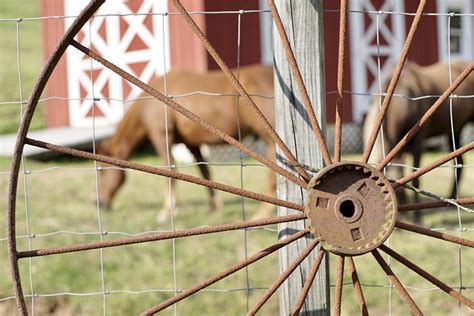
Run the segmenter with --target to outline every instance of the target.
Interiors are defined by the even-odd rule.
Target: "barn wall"
[[[185,22],[180,15],[169,15],[170,60],[172,67],[202,72],[212,69],[218,69],[217,65]],[[237,64],[237,14],[229,14],[209,15],[197,14],[192,16],[228,65],[234,68]],[[333,10],[339,10],[339,1],[324,1],[324,12],[325,67],[326,91],[332,92],[336,90],[339,16],[338,12],[329,12]],[[409,59],[423,65],[431,64],[438,61],[438,45],[436,17],[430,16],[424,16],[417,32],[410,54]],[[241,33],[240,64],[243,65],[261,62],[260,14],[255,13],[241,14]],[[259,9],[259,0],[230,1],[210,0],[183,0],[183,4],[190,11],[199,11],[250,10]],[[67,100],[51,100],[46,102],[45,109],[45,120],[48,127],[66,126],[70,124]],[[43,22],[44,54],[46,60],[65,31],[64,20],[60,19],[50,19]],[[46,88],[45,96],[68,97],[66,57],[64,57],[59,64]],[[41,0],[41,16],[64,15],[64,0]],[[352,91],[350,57],[350,31],[346,33],[347,41],[346,49],[344,90]],[[354,117],[352,99],[349,95],[344,95],[343,121],[350,122]],[[329,122],[333,122],[335,114],[336,95],[331,93],[326,96],[327,117]],[[415,12],[418,1],[405,1],[405,12]],[[428,1],[424,12],[436,12],[436,1]],[[375,8],[380,8],[385,0],[371,0]],[[414,17],[405,17],[406,30],[407,32]],[[168,0],[170,12],[175,11],[172,1]]]
[[[206,25],[207,35],[211,43],[215,45],[216,50],[222,55],[224,60],[230,67],[237,67],[237,60],[238,18],[238,14],[220,14],[218,15],[210,15],[206,16]],[[241,14],[240,55],[240,65],[246,65],[261,62],[260,37],[259,13]],[[207,11],[248,10],[259,10],[259,0],[253,0],[230,1],[212,0],[205,0],[205,7]],[[208,57],[208,69],[218,69],[218,66],[209,54]]]
[[[45,63],[63,35],[65,31],[64,20],[60,19],[48,19],[43,21],[42,26],[43,50],[44,61]],[[47,127],[60,127],[69,125],[68,100],[48,100],[45,105],[44,112],[44,118]],[[43,97],[56,96],[54,97],[68,98],[67,79],[66,56],[63,56],[53,73],[46,87]],[[64,0],[41,0],[40,5],[40,16],[60,16],[64,15]]]
[[[209,69],[216,69],[217,66],[200,42],[181,17],[177,15],[169,15],[170,62],[172,67],[203,72]],[[215,46],[216,50],[222,55],[225,62],[232,67],[237,66],[237,14],[226,14],[222,15],[193,15],[194,19]],[[54,72],[46,88],[45,97],[52,96],[63,98],[65,100],[50,100],[45,103],[45,121],[47,127],[54,127],[76,125],[70,118],[71,104],[66,99],[71,97],[68,93],[68,76],[66,54]],[[259,19],[259,13],[251,13],[241,15],[241,38],[240,61],[241,65],[257,63],[261,60]],[[184,0],[183,3],[189,11],[200,11],[245,10],[258,9],[259,5],[258,0],[248,0],[237,2],[225,2],[217,0]],[[53,51],[65,31],[65,19],[46,19],[42,23],[45,61]],[[41,16],[65,16],[65,4],[67,0],[40,0]],[[137,9],[142,1],[130,1],[129,6]],[[175,11],[174,6],[169,2],[171,12]],[[96,116],[102,113],[96,109]],[[126,84],[124,88],[131,89]]]
[[[413,61],[421,65],[429,65],[435,63],[439,60],[438,53],[437,20],[436,16],[423,16],[421,20],[413,41],[413,43],[408,58]],[[418,1],[407,0],[405,3],[405,12],[416,12]],[[436,1],[427,1],[424,12],[437,12]],[[408,31],[413,20],[413,16],[406,16],[406,30]]]
[[[168,19],[169,23],[170,52],[171,58],[170,60],[172,68],[204,72],[207,70],[207,54],[199,39],[195,35],[184,20],[180,15],[169,15]],[[188,11],[205,11],[205,6],[203,0],[183,0],[182,3]],[[206,15],[197,14],[192,16],[199,27],[206,33]],[[174,8],[173,1],[169,0],[168,3],[169,12],[176,12],[176,9]]]
[[[204,72],[208,70],[218,69],[218,66],[209,54],[181,16],[172,14],[169,18],[170,28],[171,64],[173,68]],[[231,67],[237,66],[238,14],[196,14],[192,16],[198,25],[205,34],[226,63]],[[260,52],[259,14],[255,13],[241,14],[241,32],[240,65],[259,63],[261,59]],[[188,11],[222,11],[255,10],[259,8],[259,0],[232,1],[210,0],[184,0],[183,4]],[[170,12],[175,12],[173,1],[169,1]]]
[[[339,1],[326,1],[323,3],[324,11],[324,40],[325,50],[324,54],[325,64],[325,83],[327,92],[336,91],[337,87],[338,46],[339,44],[339,12],[332,12],[332,10],[340,10],[340,5]],[[346,28],[346,40],[344,66],[344,82],[343,89],[347,91],[351,91],[351,76],[350,59],[349,30]],[[336,98],[336,94],[332,93],[330,94],[326,94],[326,117],[328,122],[333,123],[335,120]],[[351,122],[353,117],[352,114],[352,101],[350,95],[343,95],[343,122]],[[349,25],[347,22],[347,28]]]

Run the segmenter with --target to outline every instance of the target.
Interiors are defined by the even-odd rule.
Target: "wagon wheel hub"
[[[322,243],[324,249],[337,254],[351,256],[364,254],[376,248],[386,240],[393,230],[396,221],[397,207],[396,195],[390,183],[382,173],[369,165],[357,162],[340,162],[329,166],[323,169],[315,175],[308,185],[308,200],[305,208],[305,212],[309,219],[309,227],[314,236]]]

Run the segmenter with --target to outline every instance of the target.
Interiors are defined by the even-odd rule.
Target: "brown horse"
[[[405,65],[394,93],[404,97],[394,96],[388,108],[383,126],[384,142],[384,149],[387,154],[422,116],[434,102],[437,98],[422,98],[422,96],[439,96],[449,87],[449,63],[438,63],[425,67],[409,62]],[[453,122],[453,132],[451,129],[449,99],[438,109],[424,126],[411,141],[406,149],[413,155],[413,164],[415,168],[419,167],[423,148],[423,144],[426,139],[433,136],[446,135],[449,139],[452,148],[454,138],[455,145],[459,148],[461,130],[468,123],[474,121],[474,104],[471,98],[453,98],[452,102]],[[380,97],[375,97],[366,118],[364,126],[364,143],[366,144],[379,109]],[[467,96],[474,95],[474,76],[472,72],[467,79],[455,90],[454,94],[460,96]],[[452,80],[454,81],[468,65],[468,62],[458,60],[451,63]],[[369,162],[379,162],[382,158],[382,145],[379,137],[370,158]],[[389,167],[389,175],[393,178],[400,178],[403,174],[402,167]],[[391,162],[403,163],[402,157],[398,156]],[[458,180],[461,176],[462,168],[456,168]],[[455,197],[457,188],[453,185],[451,197]],[[414,187],[419,187],[419,178],[413,181]],[[383,91],[387,91],[388,81],[384,83]],[[400,191],[399,199],[404,200],[403,191]],[[461,155],[458,159],[458,164],[462,164],[463,161]]]
[[[128,159],[139,143],[146,139],[150,140],[157,153],[166,160],[167,154],[167,146],[177,143],[184,143],[193,155],[197,161],[205,162],[199,146],[203,144],[222,144],[223,140],[170,108],[166,113],[166,106],[155,99],[148,98],[135,101],[128,110],[120,123],[116,132],[112,138],[102,142],[99,148],[99,153],[115,158]],[[275,159],[275,145],[265,128],[244,102],[242,98],[237,98],[237,93],[229,81],[221,71],[213,71],[203,74],[182,71],[170,71],[166,76],[166,88],[169,95],[180,95],[202,91],[219,94],[225,94],[220,96],[198,93],[181,97],[176,100],[179,104],[233,137],[238,139],[239,129],[241,137],[251,134],[257,135],[266,142],[268,158]],[[253,65],[240,68],[239,76],[240,82],[249,94],[256,94],[262,96],[273,96],[273,72],[271,66]],[[114,197],[125,180],[125,174],[123,170],[105,168],[101,173],[99,180],[99,202],[102,207],[109,208]],[[270,123],[274,125],[274,114],[273,99],[255,96],[254,101]],[[171,197],[168,193],[164,200],[163,208],[158,217],[159,222],[164,221],[169,218],[169,211],[176,201],[175,190],[175,181],[171,178]],[[213,190],[209,189],[211,201],[211,210],[217,209],[222,203]],[[153,80],[151,86],[164,93],[164,76]],[[210,172],[206,164],[198,164],[200,171],[205,180],[211,178]],[[275,190],[275,174],[269,174],[269,194],[273,195]],[[173,165],[173,159],[170,154],[169,163]]]

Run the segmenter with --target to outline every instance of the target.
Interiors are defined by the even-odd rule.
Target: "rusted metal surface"
[[[436,231],[431,230],[420,226],[397,221],[395,225],[398,228],[416,233],[451,242],[460,245],[472,248],[474,248],[474,241],[454,236]]]
[[[326,252],[322,249],[320,249],[309,273],[302,289],[299,295],[293,310],[291,314],[292,316],[296,316],[299,315],[301,309],[309,292],[318,271],[322,261]]]
[[[208,180],[190,175],[177,172],[173,170],[155,167],[150,166],[129,161],[105,156],[61,146],[27,138],[26,143],[30,145],[40,147],[55,152],[72,156],[96,161],[117,166],[122,168],[131,169],[148,173],[167,177],[196,184],[245,197],[275,205],[287,207],[296,210],[303,211],[305,206],[271,197],[243,189]]]
[[[412,44],[414,35],[417,29],[422,16],[423,10],[426,4],[426,0],[420,0],[415,16],[408,33],[402,50],[398,61],[394,71],[385,96],[379,113],[377,117],[376,121],[372,130],[366,147],[363,154],[363,162],[367,163],[378,135],[381,126],[386,114],[389,105],[394,93],[397,84],[402,70],[408,55],[410,49]]]
[[[361,315],[365,316],[368,315],[367,305],[366,304],[361,285],[359,279],[358,275],[353,258],[352,257],[348,257],[348,262],[349,270],[351,274],[351,278],[358,302]]]
[[[200,235],[205,235],[241,229],[259,227],[293,221],[302,220],[306,218],[304,214],[282,216],[266,219],[245,221],[238,223],[224,224],[207,227],[203,227],[159,233],[153,233],[141,235],[141,236],[102,241],[92,242],[52,248],[38,249],[20,252],[17,253],[18,258],[24,258],[44,256],[69,253],[74,252],[97,249],[129,245],[133,244],[188,237]]]
[[[452,152],[440,158],[426,166],[410,174],[409,174],[398,180],[393,184],[394,190],[405,184],[419,177],[432,170],[453,159],[473,149],[474,149],[474,142],[470,142],[472,143],[467,144]]]
[[[16,224],[15,220],[16,208],[16,200],[19,170],[27,133],[34,113],[40,97],[53,71],[69,45],[71,40],[74,38],[83,26],[93,15],[106,0],[93,0],[87,5],[66,32],[47,62],[34,87],[30,97],[23,117],[19,129],[10,171],[7,205],[7,241],[10,267],[18,310],[21,315],[27,315],[27,310],[22,288],[18,262],[16,240]]]
[[[378,251],[375,248],[372,253],[376,260],[392,282],[399,293],[401,297],[409,307],[414,315],[423,315],[423,314],[417,305],[413,300],[409,294],[396,276],[393,272],[389,265],[387,264]]]
[[[468,66],[448,88],[444,92],[435,102],[425,113],[421,118],[407,133],[388,154],[384,158],[377,167],[380,171],[395,157],[401,153],[401,151],[409,142],[419,131],[429,119],[433,114],[447,99],[457,88],[469,75],[473,71],[474,67],[474,62],[471,62]]]
[[[448,202],[444,201],[428,201],[430,202],[413,203],[400,205],[398,206],[398,210],[399,212],[403,212],[415,210],[429,209],[441,207],[451,206],[453,205]],[[452,199],[454,200],[451,200],[460,205],[467,205],[474,204],[474,197],[469,197],[467,198]]]
[[[251,109],[262,123],[269,133],[275,142],[286,156],[288,160],[295,164],[295,169],[303,178],[307,182],[310,180],[309,175],[303,167],[299,165],[297,160],[269,122],[240,83],[227,65],[220,56],[196,23],[191,17],[179,0],[174,0],[174,4],[176,8],[182,15],[185,20],[196,35],[227,77],[246,103]]]
[[[359,255],[369,252],[382,244],[391,233],[395,224],[397,213],[397,202],[395,193],[390,183],[381,172],[366,164],[358,162],[339,162],[325,168],[315,175],[308,186],[308,197],[305,212],[309,219],[311,232],[320,240],[324,249],[342,255]]]
[[[344,273],[345,257],[343,256],[339,256],[337,262],[338,260],[338,263],[336,273],[336,278],[335,293],[334,297],[335,301],[334,303],[332,315],[340,315],[341,313],[342,301],[342,297],[343,279]]]
[[[320,125],[317,120],[314,110],[305,85],[297,64],[296,59],[291,48],[288,38],[274,2],[273,0],[268,0],[268,4],[281,40],[286,53],[289,65],[302,97],[303,103],[309,118],[316,139],[319,145],[325,164],[329,165],[332,163],[330,155],[321,130]]]
[[[336,109],[335,124],[334,156],[334,161],[339,162],[341,158],[341,144],[342,134],[343,92],[344,70],[344,56],[346,32],[347,8],[347,0],[341,0],[340,5],[339,35],[338,58],[337,81]]]
[[[315,248],[320,241],[314,240],[299,254],[299,255],[277,279],[267,290],[262,296],[248,312],[247,315],[255,315],[260,309],[268,300],[278,289],[283,283],[296,269],[301,263]]]
[[[281,240],[277,243],[238,263],[226,270],[209,278],[202,282],[151,308],[145,311],[142,315],[152,315],[168,307],[193,294],[232,274],[249,265],[261,259],[294,241],[308,234],[309,230],[303,230],[288,237],[288,238]]]
[[[474,301],[470,300],[444,283],[409,260],[403,256],[399,254],[390,248],[384,245],[380,245],[380,249],[413,271],[433,284],[457,300],[461,303],[473,309],[474,309]]]

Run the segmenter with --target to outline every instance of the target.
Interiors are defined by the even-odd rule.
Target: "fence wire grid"
[[[44,167],[23,158],[21,176],[21,191],[23,222],[22,233],[17,235],[18,243],[30,251],[40,239],[44,243],[57,243],[62,240],[96,240],[124,236],[139,236],[147,233],[173,231],[188,225],[184,216],[178,217],[173,209],[170,221],[164,229],[144,229],[123,226],[121,230],[108,226],[109,217],[114,213],[104,215],[104,210],[100,209],[98,202],[99,187],[98,178],[100,171],[104,168],[117,168],[100,166],[95,162],[91,165],[81,165],[73,162],[70,166],[53,162]],[[25,291],[25,297],[30,300],[31,315],[46,313],[39,302],[44,298],[58,298],[62,300],[72,297],[82,298],[79,302],[88,304],[87,298],[93,297],[99,300],[100,309],[94,312],[104,315],[120,314],[120,311],[111,310],[109,304],[110,297],[115,296],[128,295],[138,297],[149,294],[163,293],[166,297],[182,292],[185,277],[178,268],[177,261],[186,262],[187,253],[190,249],[183,249],[184,245],[173,239],[166,249],[168,266],[163,268],[159,263],[155,269],[163,269],[172,276],[167,286],[141,289],[139,284],[123,284],[122,288],[109,287],[107,259],[114,254],[109,250],[93,251],[94,259],[87,264],[98,267],[98,275],[81,275],[80,269],[74,272],[79,279],[83,277],[98,278],[92,291],[76,291],[65,284],[67,280],[60,281],[49,291],[37,290],[43,286],[34,279],[42,271],[37,271],[37,262],[44,260],[31,258],[22,267]],[[41,227],[54,219],[41,218],[40,214],[31,215],[35,212],[40,212],[47,204],[31,197],[31,193],[40,178],[53,177],[59,173],[64,173],[67,180],[80,174],[94,174],[93,188],[96,204],[95,208],[96,228],[78,226],[76,230],[67,220],[61,219],[69,229],[46,231]],[[171,147],[168,142],[167,156],[162,158],[159,167],[165,167],[170,169],[195,170],[198,165],[205,164],[213,168],[214,173],[224,173],[231,168],[238,169],[238,185],[244,189],[256,171],[262,169],[263,165],[248,160],[242,152],[215,149],[209,162],[170,163]],[[50,16],[2,18],[0,12],[0,29],[7,24],[15,26],[15,34],[7,34],[15,37],[15,50],[17,71],[18,99],[10,100],[0,100],[0,107],[12,107],[22,113],[26,102],[23,73],[25,66],[22,61],[22,24],[53,19],[63,20],[75,18],[75,16]],[[234,292],[244,297],[243,311],[248,311],[252,292],[266,290],[268,285],[253,282],[251,269],[247,268],[242,273],[240,286],[227,287],[216,285],[201,291],[214,295],[229,295]],[[253,246],[263,234],[276,237],[276,227],[259,228],[242,230],[237,244],[230,246],[235,250],[231,262],[248,257]],[[450,269],[456,269],[458,275],[456,284],[448,284],[454,288],[472,292],[474,288],[474,280],[464,276],[469,268],[469,262],[465,262],[463,249],[459,246],[451,257],[454,262]],[[200,12],[189,12],[194,15],[207,15],[224,14],[237,16],[237,35],[235,39],[237,50],[237,75],[240,70],[242,16],[248,14],[270,15],[269,10],[247,10]],[[471,211],[470,208],[463,209],[457,206],[457,224],[432,228],[438,231],[455,231],[460,235],[474,231],[472,220],[464,221],[463,211]],[[393,286],[388,280],[381,283],[362,282],[363,288],[386,289],[386,314],[397,314],[394,298]],[[451,64],[451,51],[449,47],[451,20],[462,16],[474,19],[474,14],[426,12],[424,16],[445,17],[448,29],[448,59]],[[353,137],[343,141],[344,146],[353,146],[348,152],[356,152],[361,149],[358,126],[347,126]],[[413,16],[411,12],[369,11],[350,10],[348,14],[367,14],[375,16],[378,22],[380,17],[394,15]],[[238,200],[239,219],[246,220],[253,214],[254,204],[249,204],[243,197]],[[383,96],[380,58],[379,54],[378,65],[379,76],[375,79],[379,82],[379,91],[361,93],[347,90],[343,92],[348,97],[355,94],[369,96]],[[15,298],[9,287],[4,288],[5,284],[1,284],[0,293],[0,313],[8,309],[2,309],[2,304],[13,303]],[[184,98],[199,94],[210,95],[217,98],[229,95],[224,93],[212,93],[204,91],[195,91],[182,95],[167,94],[165,74],[165,95],[174,98]],[[470,163],[460,165],[457,160],[453,164],[443,165],[438,169],[450,169],[463,168],[465,174],[470,173],[474,165]],[[164,27],[173,12],[132,13],[132,16],[152,15],[160,16]],[[414,287],[406,285],[411,291],[421,293],[434,292],[440,289],[426,284],[426,286]],[[6,240],[5,225],[2,225],[0,240],[2,257],[6,257]],[[3,188],[9,176],[8,166],[2,163],[0,171],[0,178]],[[156,187],[143,188],[162,194],[163,180],[152,182],[156,183]],[[95,136],[96,127],[94,122],[91,128],[94,154],[97,147]],[[407,98],[411,100],[423,98],[438,98],[434,95],[420,96],[416,98],[396,94],[395,97]],[[179,316],[182,302],[174,305],[172,314]],[[10,279],[7,268],[1,266],[2,279]],[[139,98],[114,101],[123,103],[124,108]],[[57,96],[48,96],[41,99],[42,104],[49,100],[65,98]],[[94,98],[94,83],[92,78],[91,92],[93,100],[100,102],[100,98]],[[96,17],[123,16],[119,14],[106,14],[97,14]],[[163,50],[165,70],[168,57],[167,51]],[[400,166],[413,170],[417,169],[407,163]],[[89,24],[90,47],[94,40]],[[252,95],[257,98],[273,98],[273,96]],[[172,200],[170,183],[166,192]],[[455,119],[451,111],[450,123],[452,127]],[[126,170],[127,174],[139,174],[138,171]],[[464,138],[471,139],[473,134],[471,130]],[[456,187],[459,198],[459,181],[456,177]],[[136,206],[132,211],[136,216],[140,216]],[[261,143],[256,145],[262,153],[264,149]],[[62,186],[66,184],[56,183],[50,190],[54,191],[54,186]],[[152,276],[135,276],[137,280]],[[463,310],[459,304],[458,313],[463,315]],[[325,10],[329,13],[338,13],[338,10]],[[461,144],[454,144],[452,150],[456,150]],[[474,95],[453,97],[474,98]],[[168,37],[163,26],[163,38]],[[380,26],[377,21],[377,35],[380,31]],[[91,74],[95,62],[91,60]],[[196,278],[203,278],[207,276],[197,274]],[[327,91],[326,94],[333,94],[337,91]],[[51,312],[61,313],[60,308]],[[387,255],[389,264],[393,264]],[[210,263],[219,258],[210,259]],[[334,287],[333,279],[330,287]],[[377,46],[382,45],[377,40]],[[333,139],[329,134],[327,139]],[[199,227],[210,225],[206,223]],[[155,280],[158,286],[160,280]],[[193,216],[188,212],[187,216]]]

